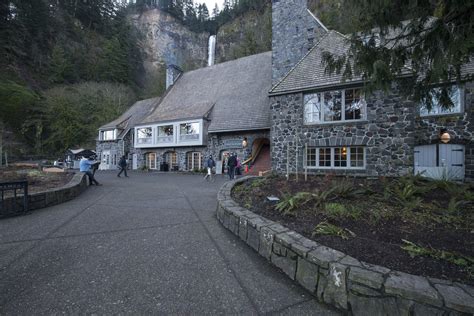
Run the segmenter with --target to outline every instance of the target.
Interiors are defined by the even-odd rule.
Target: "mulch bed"
[[[316,192],[326,190],[334,179],[314,176],[306,182],[300,178],[299,182],[292,180],[288,181],[281,177],[272,176],[264,178],[252,179],[234,187],[233,198],[243,206],[264,217],[280,223],[284,226],[320,243],[350,255],[362,261],[413,274],[457,281],[474,286],[474,266],[470,263],[462,266],[443,260],[424,255],[413,256],[401,247],[406,240],[429,249],[442,250],[461,255],[465,258],[474,258],[474,201],[463,203],[461,215],[445,217],[437,211],[426,211],[426,207],[441,210],[449,206],[450,194],[436,187],[422,196],[422,209],[416,209],[404,213],[394,200],[381,198],[385,186],[394,179],[376,179],[354,178],[350,179],[355,187],[367,189],[367,193],[346,199],[335,200],[350,207],[355,206],[365,211],[360,218],[352,218],[332,216],[320,211],[311,202],[301,206],[290,215],[284,215],[275,209],[276,203],[267,200],[267,196],[276,196],[283,199],[298,192]],[[338,236],[324,235],[312,235],[315,228],[320,222],[329,222],[356,235],[345,240]],[[385,216],[377,216],[378,210],[386,210]],[[473,187],[467,187],[469,192],[474,193]]]
[[[39,171],[37,168],[33,167],[22,166],[18,167],[13,166],[6,168],[0,168],[0,182],[28,181],[28,192],[33,193],[55,188],[61,187],[67,184],[73,177],[74,173],[66,172],[51,173]]]

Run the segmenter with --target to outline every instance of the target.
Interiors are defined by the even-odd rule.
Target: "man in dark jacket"
[[[215,162],[212,157],[212,154],[208,159],[206,163],[207,171],[207,173],[205,177],[204,178],[205,180],[209,180],[213,181],[214,179],[212,177],[212,170],[215,166]]]
[[[233,180],[235,176],[235,168],[237,164],[236,154],[234,153],[232,153],[228,159],[227,164],[228,168],[229,178],[231,180]]]
[[[122,156],[119,161],[119,166],[121,170],[120,171],[117,176],[120,177],[120,176],[124,171],[125,177],[128,177],[127,172],[127,162],[125,156]]]

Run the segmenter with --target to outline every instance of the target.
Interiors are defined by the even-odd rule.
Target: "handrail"
[[[251,155],[251,156],[243,162],[242,161],[242,165],[244,165],[250,162],[251,163],[253,163],[258,156],[260,152],[264,145],[265,145],[263,141],[261,141],[256,145],[258,146],[254,153],[253,151]]]

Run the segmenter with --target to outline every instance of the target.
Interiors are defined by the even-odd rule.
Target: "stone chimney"
[[[307,0],[272,0],[272,85],[276,84],[287,73],[295,66],[297,62],[303,58],[306,54],[328,30],[307,8]]]
[[[166,73],[166,89],[167,89],[172,85],[175,83],[178,78],[183,72],[178,66],[171,64],[167,66]]]

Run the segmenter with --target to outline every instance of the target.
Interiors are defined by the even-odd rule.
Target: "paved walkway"
[[[96,179],[105,185],[98,187],[91,187],[78,198],[67,203],[34,212],[26,216],[0,220],[0,314],[82,314],[86,313],[113,314],[237,314],[337,315],[333,311],[316,303],[310,295],[220,225],[215,218],[216,191],[226,181],[222,178],[213,183],[204,182],[201,176],[166,173],[131,173],[129,178],[117,178],[113,172],[99,172]]]

